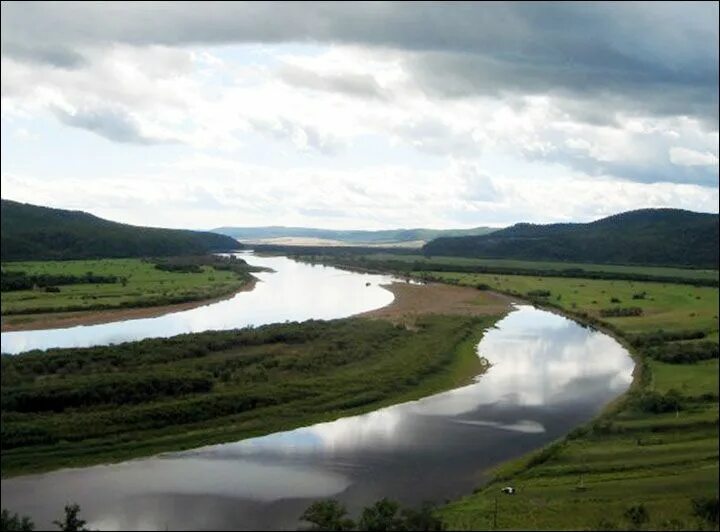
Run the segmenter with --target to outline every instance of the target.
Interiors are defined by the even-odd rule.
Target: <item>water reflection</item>
[[[2,352],[13,354],[32,349],[46,349],[52,347],[82,347],[115,343],[153,337],[167,337],[183,333],[236,328],[288,321],[301,321],[309,319],[331,319],[345,317],[384,306],[393,301],[393,294],[379,285],[393,281],[391,277],[350,272],[334,268],[297,262],[284,257],[261,257],[247,252],[235,254],[254,265],[269,267],[276,271],[255,274],[260,280],[252,291],[238,293],[230,299],[189,310],[152,318],[128,320],[104,324],[57,329],[9,332],[0,334]]]
[[[603,405],[626,389],[631,380],[632,362],[625,350],[612,338],[550,313],[522,305],[487,332],[477,351],[492,363],[490,370],[471,385],[413,402],[389,407],[371,413],[243,441],[108,466],[72,470],[2,481],[3,505],[34,516],[39,524],[49,523],[69,497],[81,503],[93,528],[146,529],[150,528],[219,529],[295,529],[303,509],[315,498],[333,496],[342,500],[353,511],[385,495],[409,504],[458,497],[476,487],[489,467],[552,441],[593,416]]]

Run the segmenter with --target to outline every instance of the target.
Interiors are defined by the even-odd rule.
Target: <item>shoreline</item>
[[[240,292],[253,290],[259,280],[253,276],[249,282],[227,294],[219,296],[166,305],[145,307],[135,307],[99,310],[89,310],[28,314],[12,314],[4,316],[0,332],[28,331],[48,329],[63,329],[83,325],[95,325],[127,320],[158,317],[168,314],[192,309],[230,299]],[[7,318],[27,318],[29,317],[35,318],[26,322],[6,323]]]

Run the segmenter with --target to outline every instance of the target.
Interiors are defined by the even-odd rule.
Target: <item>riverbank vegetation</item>
[[[454,273],[540,276],[547,277],[594,279],[605,280],[650,281],[717,287],[719,282],[718,270],[652,266],[648,267],[633,265],[596,264],[569,262],[534,261],[506,259],[488,259],[464,257],[432,257],[395,250],[391,253],[374,251],[366,248],[330,248],[257,246],[257,250],[285,254],[299,260],[336,265],[354,269],[380,271],[392,271],[402,275],[410,276],[429,271]]]
[[[353,530],[368,531],[440,531],[445,530],[444,523],[436,516],[433,505],[423,504],[418,509],[410,508],[404,508],[395,501],[384,498],[363,509],[357,522],[350,518],[344,505],[333,499],[318,501],[309,506],[301,516],[301,520],[310,523],[310,527],[305,530],[324,531],[349,531]]]
[[[474,350],[484,330],[498,317],[446,316],[417,317],[412,330],[383,320],[355,319],[279,324],[239,330],[208,332],[82,349],[55,349],[2,357],[2,450],[1,459],[3,476],[64,467],[118,461],[133,457],[241,439],[369,411],[388,404],[414,399],[464,384],[484,369]]]
[[[590,423],[573,431],[566,437],[534,453],[497,467],[492,480],[473,494],[439,509],[439,514],[449,529],[470,530],[507,529],[717,529],[718,447],[718,288],[684,284],[519,275],[455,272],[429,269],[409,272],[412,277],[496,291],[519,297],[551,310],[556,309],[590,325],[606,329],[624,342],[636,357],[636,374],[631,390]],[[515,496],[506,496],[500,489],[509,485],[515,487]],[[607,309],[640,308],[640,311],[607,313]],[[702,510],[714,506],[715,513]]]
[[[32,322],[35,314],[160,306],[214,298],[235,292],[252,281],[251,272],[258,270],[241,259],[211,255],[152,259],[113,259],[62,261],[46,261],[2,263],[2,315],[5,324]]]
[[[63,532],[83,532],[91,530],[85,527],[87,522],[79,517],[80,507],[77,503],[64,505],[64,514],[61,520],[54,520],[53,525]],[[7,509],[3,509],[0,515],[0,529],[4,532],[31,532],[35,530],[36,526],[32,519],[28,516],[24,516],[11,512]]]

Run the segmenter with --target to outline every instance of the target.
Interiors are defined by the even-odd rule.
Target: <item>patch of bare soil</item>
[[[481,291],[474,288],[435,283],[431,283],[423,285],[404,283],[394,283],[382,286],[394,293],[395,298],[392,303],[384,307],[357,315],[362,317],[387,319],[396,323],[412,323],[417,316],[427,314],[490,315],[504,314],[508,311],[513,299],[504,295],[488,291]]]

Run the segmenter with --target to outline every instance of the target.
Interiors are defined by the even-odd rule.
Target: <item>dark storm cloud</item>
[[[213,3],[2,3],[2,34],[4,54],[23,49],[26,56],[43,56],[49,50],[112,43],[181,45],[256,42],[332,42],[379,46],[426,53],[414,55],[412,72],[424,90],[446,97],[461,97],[474,94],[557,93],[583,99],[588,106],[596,99],[616,110],[661,114],[688,114],[716,125],[718,108],[718,3],[451,3]],[[310,85],[372,93],[374,89],[362,80],[311,79],[293,74],[293,79]]]

